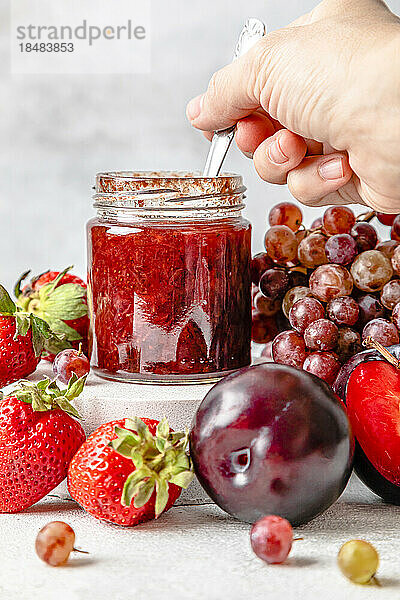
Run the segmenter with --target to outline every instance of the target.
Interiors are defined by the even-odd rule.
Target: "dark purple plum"
[[[238,519],[252,523],[269,513],[288,519],[293,526],[306,523],[328,508],[341,494],[351,473],[354,446],[347,417],[341,404],[326,383],[307,372],[283,365],[265,363],[246,368],[227,377],[213,387],[206,396],[198,409],[190,436],[191,454],[198,479],[211,498],[224,510]]]

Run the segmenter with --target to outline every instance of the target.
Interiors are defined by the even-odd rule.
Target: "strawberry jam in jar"
[[[106,378],[133,382],[175,384],[213,381],[250,363],[251,303],[250,283],[251,225],[241,216],[245,188],[240,176],[227,174],[214,178],[203,178],[197,174],[165,172],[121,172],[97,174],[94,203],[98,215],[88,223],[89,300],[91,317],[92,367],[97,374]]]

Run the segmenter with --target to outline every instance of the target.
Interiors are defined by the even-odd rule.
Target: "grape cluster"
[[[371,212],[356,219],[352,210],[343,206],[335,206],[327,209],[322,217],[315,220],[308,231],[304,228],[301,210],[295,204],[284,202],[273,207],[269,215],[269,228],[265,235],[265,251],[254,256],[251,265],[253,286],[252,295],[253,314],[252,341],[265,345],[261,353],[263,358],[307,370],[332,385],[342,364],[362,349],[362,339],[370,336],[385,346],[399,343],[400,319],[400,216]],[[370,221],[375,218],[391,228],[391,240],[380,241],[375,228]]]

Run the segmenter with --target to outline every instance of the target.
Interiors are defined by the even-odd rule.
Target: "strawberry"
[[[41,356],[44,346],[57,350],[65,349],[65,342],[52,333],[48,324],[35,315],[24,312],[14,304],[4,287],[0,285],[0,388],[32,373],[36,368]]]
[[[80,394],[87,378],[78,379],[74,375],[65,390],[60,390],[55,382],[45,379],[36,384],[23,380],[12,393],[0,401],[0,513],[8,513],[22,511],[37,502],[52,490],[65,478],[70,460],[85,439],[84,429],[76,419],[79,415],[70,403],[75,398]]]
[[[68,473],[68,486],[71,496],[88,512],[96,518],[125,526],[132,526],[157,517],[170,508],[179,496],[183,488],[188,486],[193,477],[191,461],[185,451],[188,441],[188,433],[173,433],[165,420],[160,422],[146,418],[142,419],[137,418],[132,419],[118,420],[107,423],[99,427],[80,448],[71,462]]]
[[[54,271],[48,271],[31,279],[30,283],[21,288],[21,283],[28,275],[30,271],[23,274],[15,285],[15,293],[18,305],[25,311],[38,316],[48,323],[54,333],[64,338],[68,343],[68,347],[78,348],[81,342],[84,354],[88,355],[88,333],[89,325],[86,284],[82,279],[67,272],[73,267],[69,267],[62,272]],[[54,353],[47,349],[43,357],[49,360],[54,360]]]

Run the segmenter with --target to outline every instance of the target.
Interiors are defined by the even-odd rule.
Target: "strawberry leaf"
[[[14,338],[16,340],[19,336],[24,337],[25,337],[31,325],[31,321],[29,315],[17,312],[16,315],[16,330]]]
[[[19,298],[22,292],[21,288],[21,284],[27,277],[30,274],[31,270],[28,270],[21,275],[17,281],[14,287],[14,294],[17,299]]]
[[[163,512],[165,508],[168,501],[168,492],[169,486],[168,481],[164,480],[160,480],[156,482],[156,496],[155,509],[155,513],[156,519]]]
[[[155,482],[154,478],[150,478],[146,481],[144,481],[139,485],[138,490],[134,497],[134,507],[139,508],[143,507],[149,500],[154,492]]]
[[[9,295],[5,288],[1,285],[0,286],[0,314],[7,315],[12,315],[14,314],[16,310],[16,306]]]

